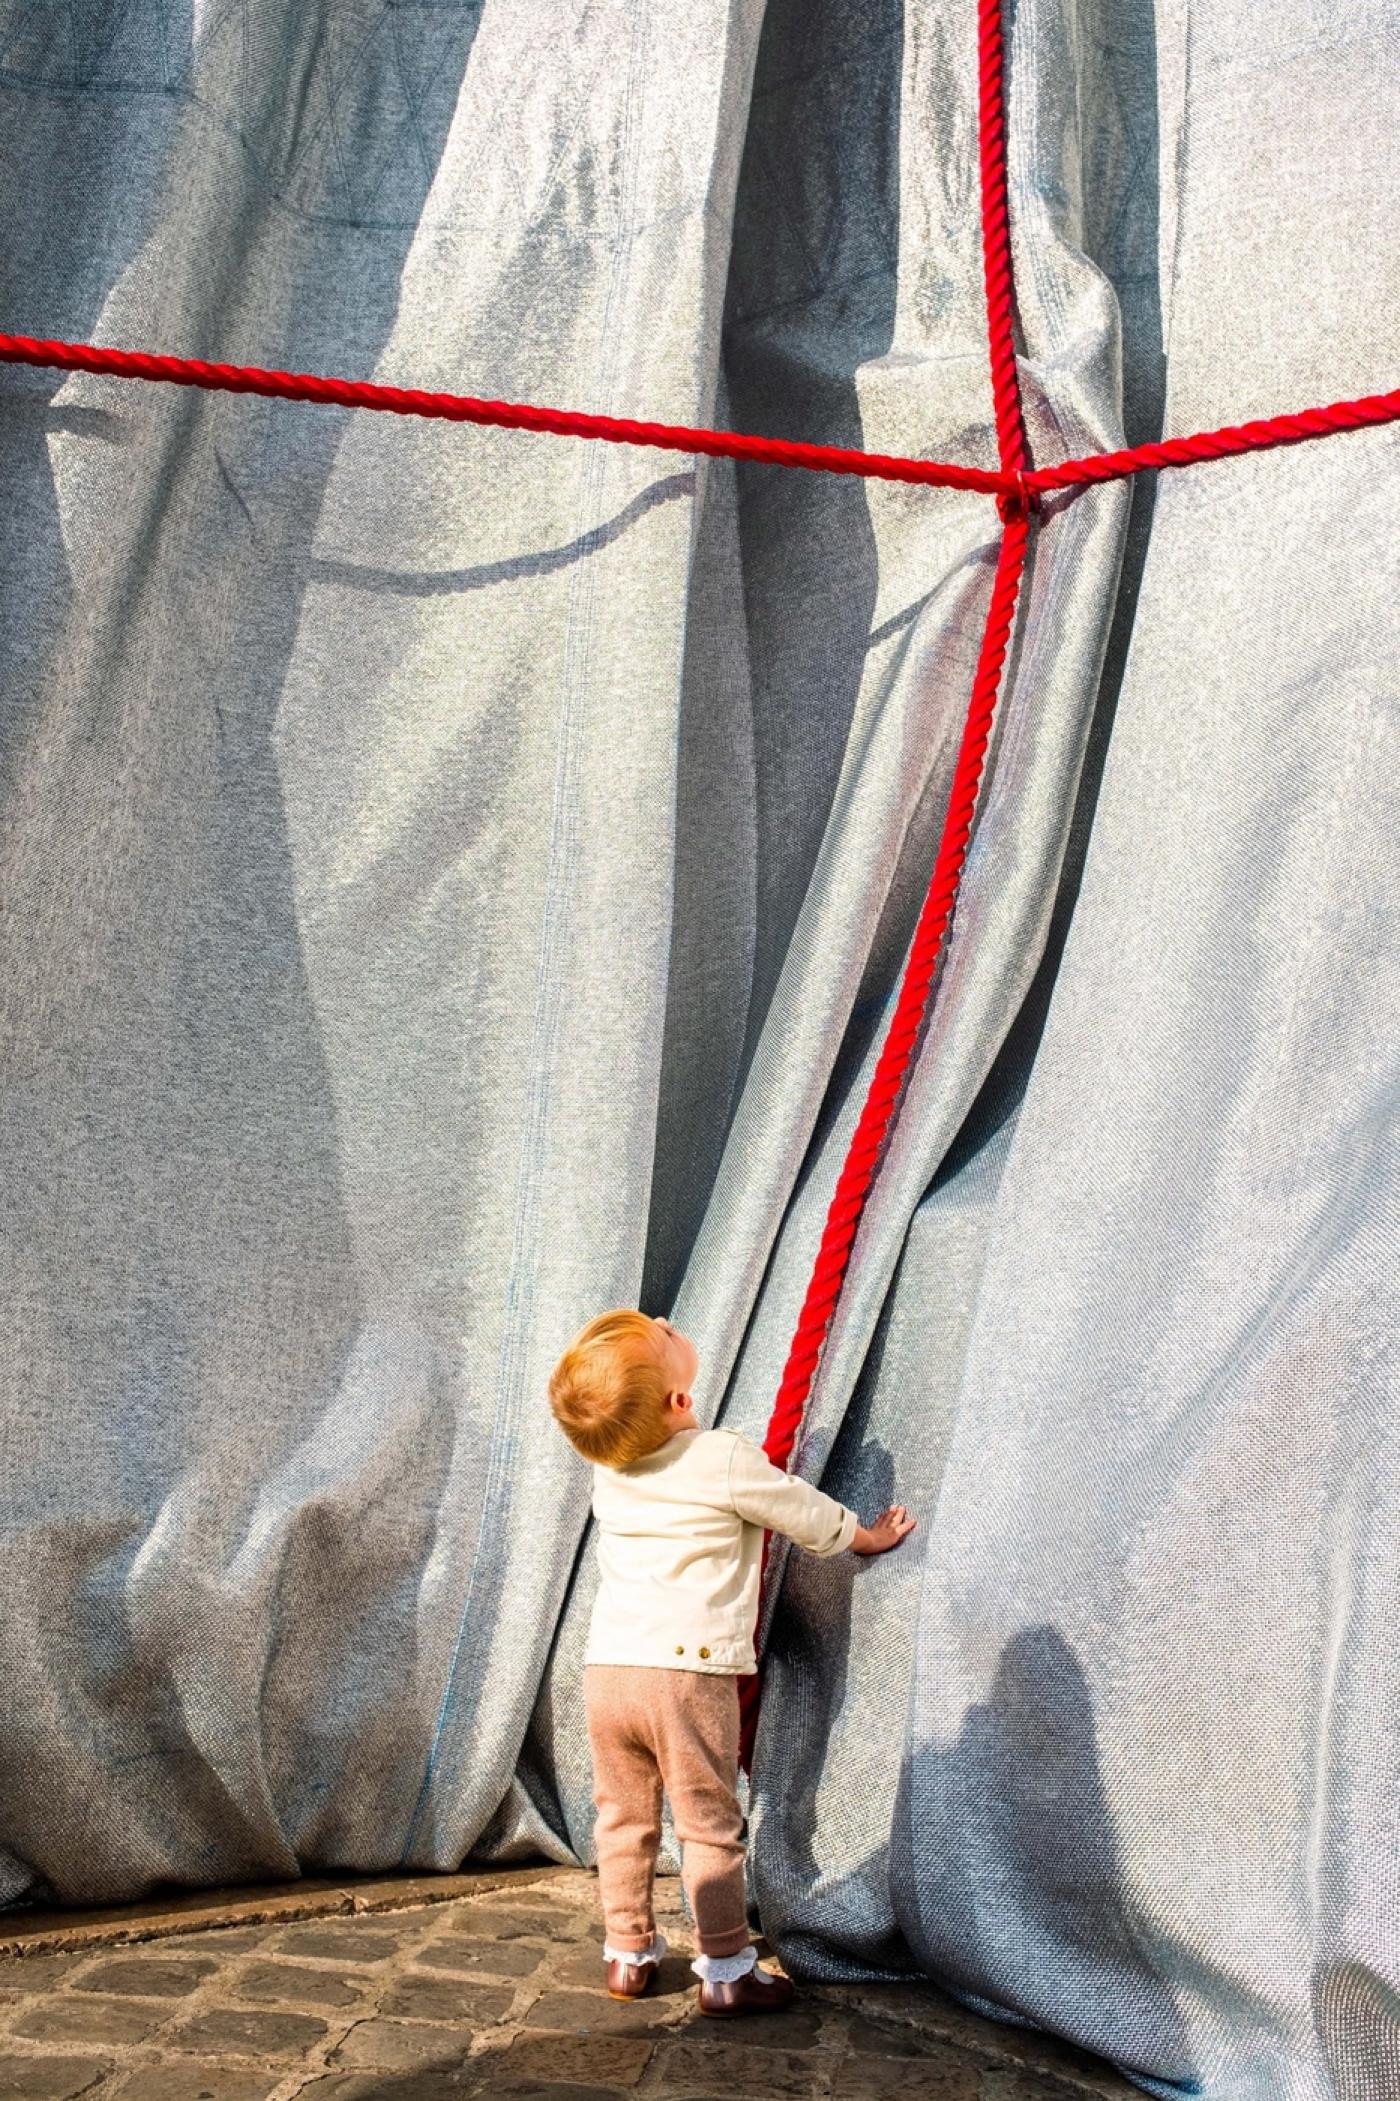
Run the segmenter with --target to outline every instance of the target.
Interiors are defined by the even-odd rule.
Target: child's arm
[[[914,1524],[902,1510],[884,1512],[871,1528],[862,1527],[856,1514],[807,1482],[772,1465],[763,1452],[743,1438],[736,1438],[730,1460],[729,1491],[734,1510],[744,1519],[786,1537],[805,1550],[822,1557],[848,1549],[867,1555],[884,1552],[905,1536]]]

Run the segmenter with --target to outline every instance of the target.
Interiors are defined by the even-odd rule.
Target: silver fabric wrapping
[[[174,1883],[592,1851],[578,1665],[592,1582],[586,1476],[549,1421],[542,1387],[560,1347],[603,1304],[664,1309],[698,1339],[702,1414],[761,1432],[928,878],[990,585],[997,520],[982,498],[13,369],[0,373],[0,804],[3,1273],[0,1277],[0,1899],[112,1900]],[[1252,2101],[1381,2101],[1400,2085],[1400,1578],[1396,1578],[1397,436],[1385,429],[1052,500],[1039,525],[948,959],[815,1385],[798,1465],[848,1502],[915,1506],[919,1533],[882,1563],[783,1561],[751,1811],[754,1899],[793,1968],[829,1978],[931,1974],[972,2004],[1098,2049],[1157,2091]],[[52,5],[0,0],[0,326],[55,335],[995,464],[980,275],[971,0],[628,0]],[[1400,375],[1400,284],[1393,266],[1400,8],[1022,0],[1008,16],[1012,217],[1028,432],[1039,461],[1392,387]]]

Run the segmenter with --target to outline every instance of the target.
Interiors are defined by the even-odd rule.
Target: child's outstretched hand
[[[858,1526],[852,1544],[852,1551],[862,1556],[872,1556],[884,1553],[895,1547],[915,1528],[916,1520],[909,1516],[904,1506],[892,1506],[880,1514],[869,1527]]]

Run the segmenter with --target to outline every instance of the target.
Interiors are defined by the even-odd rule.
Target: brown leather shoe
[[[750,2014],[778,2012],[789,2006],[795,1995],[795,1988],[788,1978],[756,1966],[737,1981],[725,1983],[701,1981],[698,1992],[698,2006],[701,2014],[718,2018],[732,2018]]]
[[[616,1960],[607,1962],[605,1979],[607,1992],[611,1998],[625,2000],[639,1998],[647,1993],[655,1983],[659,1966],[656,1961],[634,1964]]]

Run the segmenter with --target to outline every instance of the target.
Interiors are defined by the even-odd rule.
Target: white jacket
[[[660,1450],[623,1469],[596,1466],[592,1507],[598,1528],[598,1556],[601,1578],[583,1662],[664,1667],[724,1675],[745,1674],[756,1669],[753,1637],[757,1608],[763,1531],[772,1529],[819,1556],[849,1548],[859,1524],[856,1515],[815,1487],[774,1467],[758,1447],[733,1431],[698,1430],[678,1432]]]

